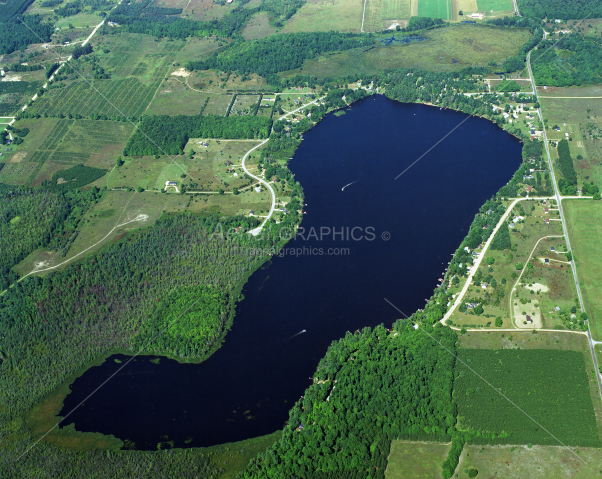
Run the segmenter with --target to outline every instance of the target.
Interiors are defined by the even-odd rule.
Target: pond
[[[354,105],[341,116],[329,115],[308,133],[289,165],[304,188],[306,204],[302,232],[280,255],[252,275],[242,291],[245,297],[238,305],[234,324],[220,350],[202,364],[183,364],[164,358],[138,357],[75,411],[63,425],[73,422],[78,430],[100,432],[134,442],[137,449],[157,450],[158,444],[180,447],[208,446],[263,435],[283,427],[292,404],[299,399],[330,343],[351,331],[384,323],[389,326],[401,315],[383,299],[387,298],[408,316],[426,303],[482,204],[510,179],[521,163],[521,143],[489,121],[430,106],[394,102],[382,96],[372,96]],[[69,412],[120,366],[115,360],[126,361],[126,356],[114,355],[100,366],[92,367],[74,382],[61,414]],[[445,135],[462,122],[454,132],[438,143]]]

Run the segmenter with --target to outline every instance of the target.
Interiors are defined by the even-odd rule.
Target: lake
[[[156,450],[159,443],[171,441],[174,447],[208,446],[259,436],[282,428],[292,405],[299,399],[330,343],[351,331],[380,324],[390,325],[401,315],[383,299],[387,298],[408,316],[425,304],[481,205],[509,180],[521,163],[521,143],[488,120],[424,105],[398,103],[376,95],[351,106],[342,116],[329,115],[306,135],[289,166],[304,189],[306,203],[302,235],[288,243],[284,253],[253,274],[243,290],[245,298],[238,305],[234,324],[220,350],[202,364],[182,364],[164,358],[138,357],[67,419],[63,426],[73,422],[77,430],[100,432],[135,442],[137,449]],[[115,360],[127,360],[126,356],[114,355],[98,367],[92,367],[73,383],[61,414],[69,412],[120,366]],[[462,121],[462,125],[424,156],[428,150]],[[423,155],[419,161],[396,180],[397,176]]]

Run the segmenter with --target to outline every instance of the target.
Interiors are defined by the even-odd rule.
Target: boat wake
[[[360,180],[356,180],[346,185],[342,188],[342,190],[343,192],[345,188],[357,182],[358,181]]]

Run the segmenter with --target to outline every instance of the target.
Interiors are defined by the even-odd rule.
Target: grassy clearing
[[[602,297],[600,293],[602,286],[602,280],[600,273],[602,266],[602,257],[600,243],[600,237],[602,237],[602,203],[591,200],[564,200],[563,205],[565,209],[566,219],[581,289],[586,310],[588,314],[591,332],[595,340],[602,340]]]
[[[269,22],[269,17],[267,12],[260,12],[252,17],[245,27],[241,32],[245,40],[264,38],[277,32],[277,28],[270,25]]]
[[[475,25],[464,24],[433,30],[423,34],[428,40],[409,44],[384,46],[377,42],[374,48],[360,48],[338,53],[320,56],[305,63],[301,69],[283,73],[282,76],[290,76],[299,73],[321,77],[335,77],[358,73],[369,73],[381,71],[388,68],[411,67],[437,71],[456,71],[471,65],[485,65],[492,60],[499,62],[517,53],[521,46],[530,36],[528,31],[516,29],[506,30]]]
[[[231,101],[232,101],[232,95],[212,95],[202,115],[212,115],[225,116]]]
[[[457,469],[459,473],[458,477],[463,479],[468,477],[464,471],[472,468],[477,469],[479,473],[477,477],[489,478],[494,477],[501,477],[505,479],[538,478],[555,479],[590,479],[596,477],[600,477],[602,468],[602,450],[595,448],[580,448],[570,449],[558,446],[534,446],[530,448],[526,446],[465,446]]]
[[[199,115],[206,101],[211,95],[207,93],[203,93],[195,91],[186,86],[183,78],[171,76],[168,80],[165,80],[157,92],[146,113],[149,115],[168,115],[172,116],[179,115]]]
[[[312,31],[323,31],[360,32],[361,22],[362,24],[363,1],[353,0],[308,0],[287,22],[281,32],[286,33]],[[365,24],[364,31],[372,31],[367,29]]]
[[[236,99],[231,108],[230,115],[249,115],[253,114],[256,105],[260,98],[260,95],[237,95]]]
[[[193,89],[208,93],[217,93],[226,94],[234,91],[239,92],[249,91],[253,92],[259,91],[274,92],[266,83],[264,79],[256,74],[251,74],[245,77],[232,72],[228,77],[227,73],[210,70],[205,71],[194,71],[187,77],[186,82]]]
[[[501,350],[461,349],[458,354],[461,361],[456,363],[454,393],[458,406],[458,420],[460,429],[480,431],[490,437],[493,433],[501,439],[491,439],[496,442],[515,444],[528,443],[554,445],[559,442],[552,435],[571,446],[600,446],[595,413],[590,393],[590,383],[586,369],[585,352],[539,349],[505,349]],[[529,419],[524,412],[534,419]]]
[[[61,18],[55,22],[55,27],[60,29],[67,28],[72,25],[76,28],[94,27],[100,23],[103,18],[98,15],[87,12],[82,12],[75,15]]]
[[[418,15],[426,17],[446,19],[451,19],[451,7],[450,0],[419,0],[418,5]]]
[[[441,479],[441,467],[446,458],[451,447],[450,444],[411,442],[396,440],[391,442],[391,449],[385,474],[385,479]]]

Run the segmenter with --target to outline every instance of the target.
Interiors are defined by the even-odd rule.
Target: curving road
[[[254,229],[249,232],[256,237],[260,232],[263,227],[269,220],[273,213],[275,208],[275,200],[276,196],[274,191],[270,184],[262,178],[254,175],[246,168],[245,162],[250,153],[264,145],[269,141],[269,136],[268,138],[248,151],[247,152],[242,159],[242,167],[246,174],[255,179],[266,186],[271,193],[272,198],[272,202],[270,211],[265,220],[261,225]]]

